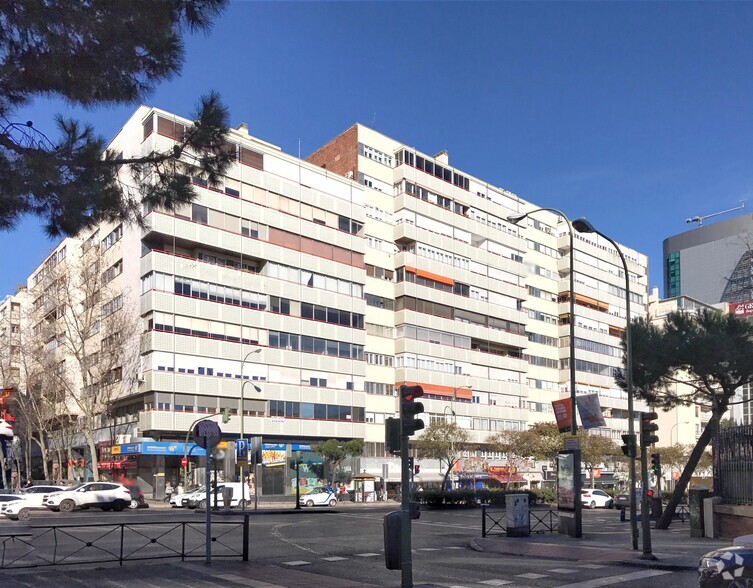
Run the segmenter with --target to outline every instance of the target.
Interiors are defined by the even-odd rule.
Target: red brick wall
[[[358,157],[358,130],[357,125],[354,125],[336,137],[307,157],[306,161],[315,165],[326,168],[328,170],[340,175],[345,176],[347,172],[352,171],[354,181],[358,179],[357,161]]]

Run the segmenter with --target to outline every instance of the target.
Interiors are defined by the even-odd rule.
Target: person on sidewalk
[[[165,497],[164,501],[169,504],[172,495],[173,493],[173,488],[172,483],[168,481],[166,484],[165,491]]]

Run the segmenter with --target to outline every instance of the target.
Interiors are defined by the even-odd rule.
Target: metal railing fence
[[[77,565],[107,563],[163,559],[196,559],[205,557],[206,534],[204,521],[151,521],[132,523],[66,523],[21,529],[4,529],[0,534],[0,569],[66,565]],[[228,559],[237,558],[248,562],[249,554],[249,515],[245,514],[241,520],[216,520],[212,522],[212,558]]]

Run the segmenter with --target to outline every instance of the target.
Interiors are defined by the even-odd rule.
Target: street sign
[[[195,425],[193,433],[194,442],[202,448],[210,450],[216,447],[219,443],[221,439],[221,431],[219,426],[216,422],[207,420],[202,420]]]
[[[235,441],[236,459],[237,463],[246,462],[248,459],[248,441],[245,439],[239,439]]]
[[[181,460],[181,467],[187,467],[188,463],[188,459],[185,457],[184,456]]]

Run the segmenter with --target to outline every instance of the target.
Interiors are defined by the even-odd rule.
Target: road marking
[[[548,570],[549,572],[559,574],[566,574],[577,573],[578,570],[571,569],[565,568],[554,568],[556,569],[552,569]]]
[[[266,582],[243,577],[231,574],[221,574],[214,577],[224,580],[245,586],[249,586],[253,588],[285,588],[279,585],[271,584]],[[185,587],[185,583],[181,585]]]
[[[500,586],[507,585],[512,583],[512,581],[507,580],[495,579],[491,579],[489,580],[481,581],[478,583],[494,586]]]
[[[607,567],[608,566],[597,564],[581,564],[577,567],[596,570],[594,569],[599,569]]]
[[[647,578],[662,575],[673,573],[671,571],[661,570],[644,570],[641,571],[618,575],[604,577],[560,586],[559,588],[598,588],[605,586]]]
[[[518,574],[516,577],[528,579],[538,579],[548,577],[548,575],[546,574],[530,573],[526,573],[524,574]]]
[[[322,560],[331,562],[338,561],[346,560],[347,558],[335,556],[331,557],[326,557],[322,558]]]
[[[297,543],[284,537],[280,533],[281,529],[287,526],[292,526],[294,523],[287,523],[285,524],[279,524],[274,526],[271,531],[271,535],[275,537],[281,541],[304,551],[319,555],[316,551],[307,547],[300,545]],[[302,522],[310,522],[308,521],[301,521],[299,520],[297,524],[299,524]]]
[[[310,565],[311,562],[300,560],[296,560],[294,561],[282,562],[283,565],[295,566]]]
[[[466,549],[465,547],[457,546],[446,546],[445,549],[452,549],[457,550]]]
[[[418,548],[419,551],[439,551],[439,548]]]
[[[354,554],[355,556],[360,557],[373,557],[381,555],[378,553],[361,553],[359,554]]]

